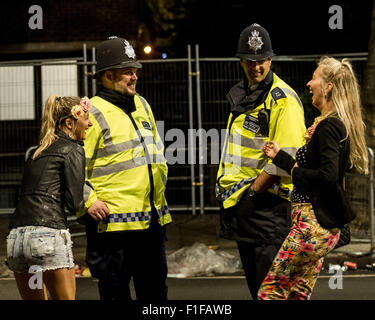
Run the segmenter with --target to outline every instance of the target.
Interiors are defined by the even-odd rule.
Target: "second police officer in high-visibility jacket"
[[[134,50],[128,41],[122,38],[112,37],[97,46],[97,71],[95,75],[101,86],[96,95],[91,99],[92,105],[90,116],[93,125],[88,132],[85,143],[87,182],[85,190],[85,209],[77,214],[80,221],[85,221],[87,234],[87,248],[86,261],[93,275],[98,278],[100,298],[104,300],[131,300],[129,282],[132,277],[137,299],[143,301],[167,301],[167,265],[165,251],[165,225],[172,222],[165,197],[165,186],[167,179],[167,165],[164,156],[164,147],[157,130],[155,120],[150,106],[146,100],[136,92],[137,72],[142,66],[136,59]]]
[[[240,58],[240,63],[244,73],[244,79],[231,88],[227,96],[231,107],[227,127],[227,131],[217,177],[216,194],[221,207],[221,235],[228,239],[236,240],[251,296],[256,299],[258,290],[281,244],[288,233],[291,224],[289,194],[292,189],[291,177],[285,172],[274,165],[264,154],[262,148],[267,141],[276,140],[282,149],[294,156],[298,148],[304,144],[305,127],[303,106],[295,91],[271,70],[273,52],[270,38],[267,30],[257,24],[253,24],[243,30],[240,36],[236,56]]]

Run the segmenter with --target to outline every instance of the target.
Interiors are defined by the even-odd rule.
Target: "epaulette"
[[[275,101],[282,98],[286,98],[286,95],[283,90],[278,87],[274,88],[271,92],[271,94],[273,98]]]

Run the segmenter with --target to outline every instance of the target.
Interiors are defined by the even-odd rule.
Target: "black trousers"
[[[166,282],[168,271],[165,250],[165,227],[161,227],[155,219],[148,230],[143,231],[111,232],[100,234],[93,233],[93,229],[88,236],[88,248],[86,257],[86,261],[93,276],[99,279],[98,287],[101,300],[124,300],[128,301],[132,299],[129,285],[132,277],[137,300],[145,302],[163,302],[167,301],[168,288]]]
[[[289,231],[291,226],[290,209],[290,202],[275,195],[267,192],[250,197],[246,193],[232,210],[232,214],[235,218],[237,226],[237,244],[244,270],[248,286],[253,299],[257,300],[257,292],[262,282],[267,274],[278,251]]]
[[[253,299],[257,301],[257,293],[263,280],[264,280],[281,245],[271,244],[256,244],[239,241],[238,240],[237,244],[245,275],[248,287]]]

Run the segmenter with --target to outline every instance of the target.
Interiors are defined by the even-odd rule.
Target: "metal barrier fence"
[[[96,93],[96,82],[91,76],[95,71],[95,60],[88,61],[88,56],[95,57],[95,50],[88,52],[84,46],[83,57],[59,60],[0,62],[0,208],[4,212],[9,208],[14,208],[19,190],[24,162],[25,151],[31,146],[37,144],[43,104],[49,94],[91,96]],[[194,51],[188,46],[186,59],[144,60],[137,86],[137,91],[148,100],[158,121],[163,119],[161,136],[168,139],[164,139],[166,149],[177,141],[165,136],[172,129],[179,128],[187,138],[191,133],[190,129],[202,128],[207,132],[213,128],[220,131],[225,129],[229,111],[226,94],[233,85],[242,79],[243,75],[238,58],[200,58],[199,47],[195,46]],[[204,165],[198,161],[195,163],[169,164],[169,176],[166,195],[172,211],[190,211],[194,214],[198,211],[202,214],[211,210],[218,210],[214,189],[218,163],[209,161]],[[271,69],[295,89],[304,105],[306,124],[308,127],[318,113],[311,105],[311,97],[306,85],[315,70],[319,56],[274,56]],[[371,239],[370,205],[369,186],[373,184],[371,178],[348,174],[347,190],[352,203],[360,214],[353,225],[356,237]],[[207,146],[204,150],[203,137],[199,134],[196,148],[188,148],[186,143],[178,147],[186,153],[186,159],[191,158],[201,159],[203,153],[207,153],[207,158],[211,160],[211,141],[207,141]],[[367,53],[335,55],[337,57],[349,57],[357,74],[360,85],[363,81],[367,57]]]
[[[346,193],[350,201],[352,207],[358,215],[350,224],[352,235],[352,241],[369,242],[371,245],[371,253],[374,249],[374,227],[375,229],[374,220],[374,182],[373,178],[374,158],[374,154],[372,149],[368,148],[369,158],[369,176],[361,175],[350,173],[346,173],[345,181]]]

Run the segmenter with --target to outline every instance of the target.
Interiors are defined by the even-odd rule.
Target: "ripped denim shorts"
[[[68,229],[57,229],[40,226],[27,226],[11,229],[7,239],[7,260],[8,266],[12,271],[19,272],[28,272],[31,266],[39,266],[42,271],[53,270],[64,268],[74,268],[71,236]]]

